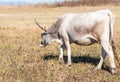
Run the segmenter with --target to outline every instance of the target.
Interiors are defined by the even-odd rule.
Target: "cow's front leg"
[[[65,47],[65,45],[61,45],[60,51],[59,62],[62,63],[64,62],[63,58]]]
[[[69,67],[72,63],[71,62],[71,49],[69,41],[67,41],[65,42],[66,48],[66,49],[68,57],[68,65]]]
[[[68,65],[69,67],[72,63],[71,62],[71,49],[70,45],[69,38],[66,32],[63,30],[62,32],[62,36],[63,42],[65,46],[67,52],[68,58]]]

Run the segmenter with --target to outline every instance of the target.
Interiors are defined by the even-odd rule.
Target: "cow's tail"
[[[113,30],[114,20],[115,16],[111,11],[107,10],[108,11],[108,15],[110,19],[109,24],[109,40],[113,50],[114,56],[116,59],[120,67],[120,63],[118,55],[116,51],[116,48],[114,42],[113,34]]]

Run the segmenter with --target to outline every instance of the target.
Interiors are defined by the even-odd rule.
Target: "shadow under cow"
[[[100,60],[100,58],[95,57],[91,57],[88,55],[85,55],[81,56],[74,56],[70,57],[72,58],[72,63],[91,63],[89,64],[93,65],[97,66]],[[58,60],[59,56],[57,55],[46,55],[42,58],[45,60],[52,60],[53,59]],[[107,71],[110,72],[110,67],[105,65],[105,63],[103,63],[102,68],[102,69]],[[64,62],[67,63],[67,58],[68,60],[67,56],[64,56]]]
[[[85,63],[89,63],[96,66],[99,62],[100,60],[100,59],[95,57],[91,57],[87,55],[83,56],[74,56],[70,57],[72,58],[72,63],[80,63],[78,62]],[[57,55],[46,55],[42,58],[45,60],[47,60],[58,59],[60,57]],[[64,56],[64,62],[67,63],[67,56]]]

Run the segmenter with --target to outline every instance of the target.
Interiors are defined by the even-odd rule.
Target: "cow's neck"
[[[50,33],[51,37],[52,35],[53,40],[51,42],[55,41],[56,42],[61,43],[59,44],[63,45],[63,43],[61,39],[60,40],[60,36],[59,33]]]

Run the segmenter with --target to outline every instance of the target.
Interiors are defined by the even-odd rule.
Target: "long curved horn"
[[[35,22],[38,27],[45,31],[48,31],[46,29],[39,25],[39,23],[34,19]]]

